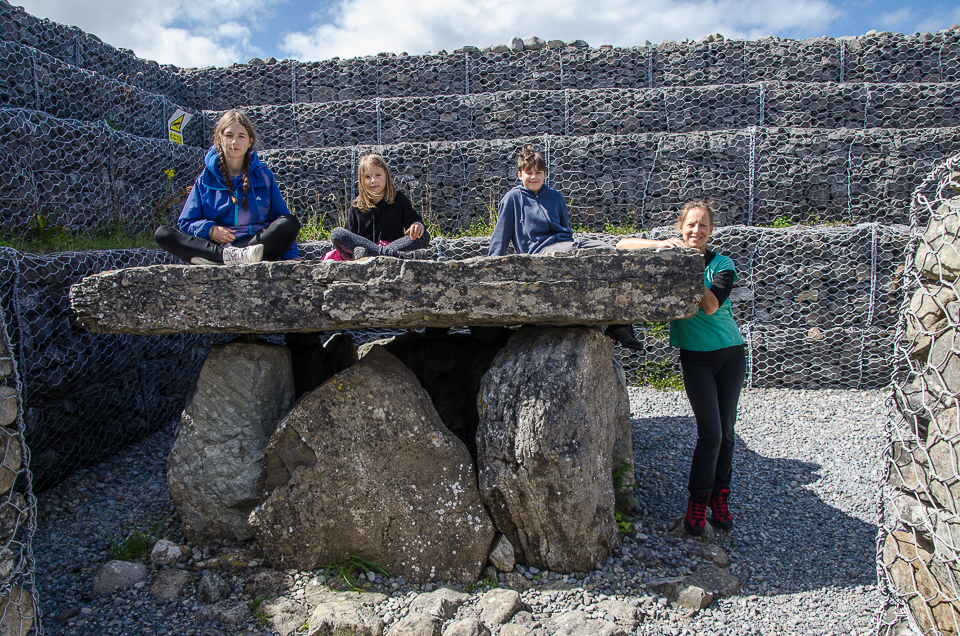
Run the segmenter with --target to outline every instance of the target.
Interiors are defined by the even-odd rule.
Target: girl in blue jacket
[[[291,215],[279,191],[274,175],[259,159],[255,150],[256,130],[248,116],[236,110],[229,110],[217,121],[213,137],[213,145],[206,154],[204,170],[197,178],[178,219],[176,227],[162,226],[156,230],[155,239],[162,248],[185,262],[202,265],[237,264],[294,259],[299,256],[296,240],[300,227],[299,221]]]

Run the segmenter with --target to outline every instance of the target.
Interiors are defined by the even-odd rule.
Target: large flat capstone
[[[403,328],[534,324],[555,326],[669,321],[694,315],[703,289],[703,257],[693,249],[646,249],[625,251],[585,250],[549,255],[513,255],[502,257],[478,257],[457,261],[409,261],[383,257],[352,262],[314,261],[265,263],[237,266],[158,265],[89,275],[71,288],[71,303],[82,324],[94,332],[151,335],[190,332],[221,332],[244,333],[301,332],[361,328]]]

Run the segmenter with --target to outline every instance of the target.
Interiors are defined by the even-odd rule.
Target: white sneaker
[[[262,261],[264,247],[261,243],[241,248],[229,247],[223,247],[223,260],[225,265],[243,264],[256,263]]]
[[[204,258],[196,257],[192,257],[190,263],[196,265],[220,265],[223,263],[219,263]]]

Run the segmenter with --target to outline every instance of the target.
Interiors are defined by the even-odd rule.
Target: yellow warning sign
[[[168,138],[175,143],[183,145],[183,129],[190,121],[193,117],[193,115],[184,111],[181,109],[177,109],[173,116],[168,119]]]

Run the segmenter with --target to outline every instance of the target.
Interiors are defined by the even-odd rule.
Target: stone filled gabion
[[[905,298],[895,340],[895,375],[887,428],[889,435],[887,484],[883,491],[879,558],[889,604],[881,622],[881,633],[892,633],[896,624],[907,619],[925,634],[956,634],[960,629],[960,421],[957,397],[960,393],[960,343],[960,317],[960,156],[955,156],[936,168],[915,194],[912,215],[914,232],[910,241],[901,286]]]

